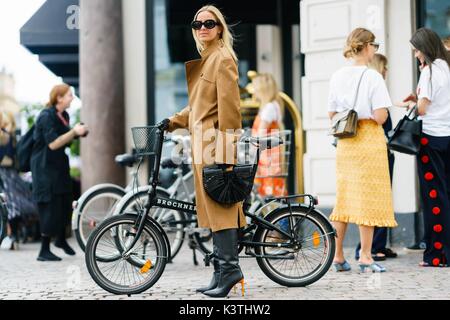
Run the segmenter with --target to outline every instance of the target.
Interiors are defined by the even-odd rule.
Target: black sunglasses
[[[208,29],[212,29],[218,25],[220,25],[221,24],[211,19],[210,19],[203,22],[197,20],[192,22],[191,25],[192,29],[196,30],[200,30],[202,27],[203,26]]]
[[[380,44],[376,42],[371,42],[368,44],[372,45],[375,49],[375,51],[379,51],[378,50],[380,46]]]

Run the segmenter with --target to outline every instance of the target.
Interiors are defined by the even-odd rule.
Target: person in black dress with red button
[[[416,95],[411,95],[404,100],[411,107],[416,104],[422,123],[421,149],[417,159],[425,232],[424,239],[426,246],[421,266],[449,267],[450,263],[450,54],[445,48],[439,36],[433,30],[422,28],[415,32],[410,41],[413,47],[415,57],[419,60],[421,72]]]

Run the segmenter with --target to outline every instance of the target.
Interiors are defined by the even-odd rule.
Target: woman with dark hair
[[[70,223],[72,183],[70,177],[69,159],[65,152],[65,148],[75,139],[87,134],[87,126],[77,123],[72,130],[69,126],[69,116],[66,111],[70,106],[73,99],[71,88],[65,84],[54,86],[50,94],[50,99],[46,109],[42,110],[36,121],[33,138],[34,142],[30,165],[33,179],[33,197],[38,204],[42,241],[41,249],[37,261],[60,261],[61,259],[52,253],[49,246],[51,237],[56,236],[55,246],[63,249],[66,254],[71,255],[76,254],[66,241],[65,235],[66,227]]]
[[[423,123],[423,129],[421,141],[421,148],[418,158],[418,174],[419,174],[425,233],[424,237],[426,248],[421,266],[448,266],[450,259],[450,56],[438,35],[432,30],[425,28],[421,28],[414,33],[410,41],[413,47],[415,57],[419,60],[421,73],[417,89],[417,95],[410,95],[404,100],[410,108],[417,104],[417,111]]]

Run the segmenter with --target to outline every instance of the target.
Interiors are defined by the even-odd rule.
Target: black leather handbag
[[[255,174],[256,172],[254,164],[238,165],[234,166],[231,171],[227,171],[224,166],[215,164],[216,165],[206,166],[203,169],[203,185],[206,192],[214,201],[223,204],[234,204],[245,200],[250,194],[253,186]]]
[[[410,112],[401,119],[397,125],[394,130],[390,131],[388,135],[388,149],[402,153],[413,155],[417,155],[420,150],[420,138],[422,131],[422,120],[419,120],[417,114],[411,119],[411,114],[416,110],[417,106],[412,108]]]

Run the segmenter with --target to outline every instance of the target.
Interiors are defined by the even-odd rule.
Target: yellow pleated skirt
[[[389,172],[386,141],[382,127],[372,120],[358,120],[357,136],[352,138],[340,139],[337,145],[336,166],[337,190],[335,207],[329,220],[366,226],[393,227],[397,226],[394,215],[392,195]]]

